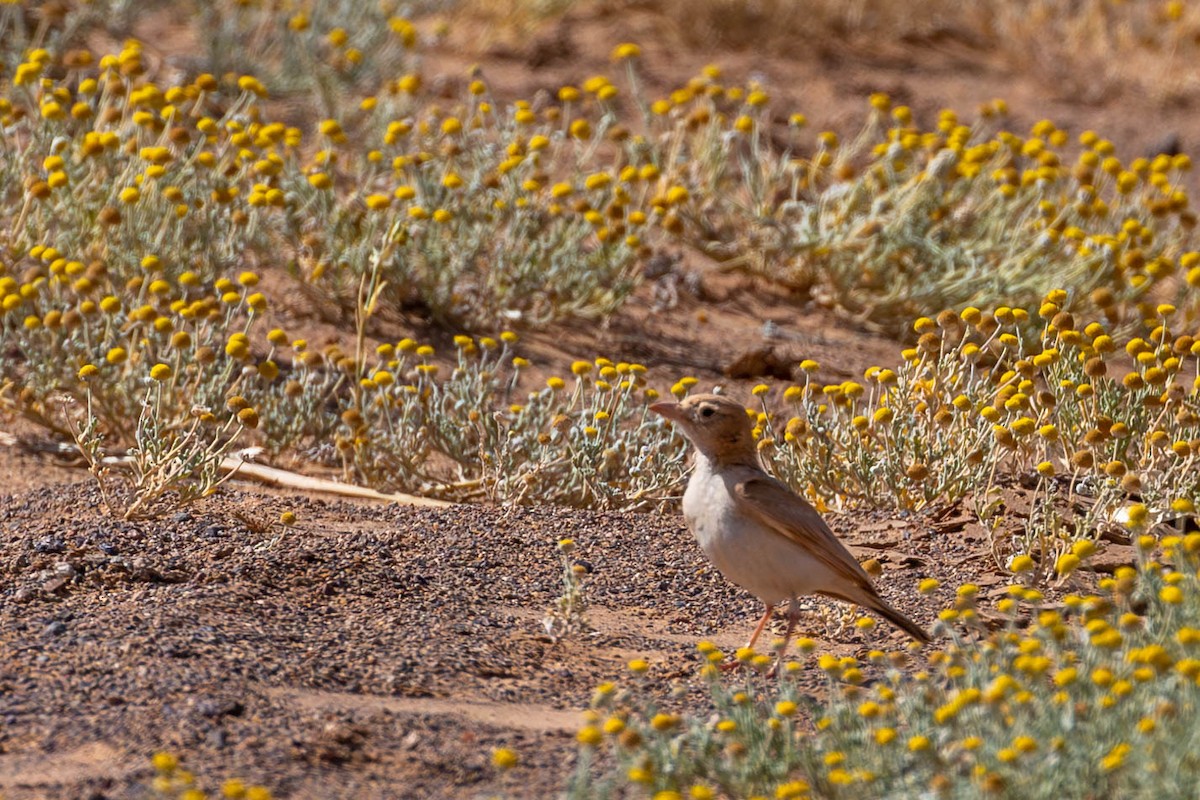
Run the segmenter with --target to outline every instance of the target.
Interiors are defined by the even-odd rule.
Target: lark
[[[650,409],[675,423],[696,448],[695,465],[683,498],[683,514],[701,549],[724,577],[758,597],[767,606],[746,647],[752,649],[778,604],[789,601],[784,649],[792,637],[799,615],[798,597],[817,594],[857,605],[876,613],[924,644],[929,641],[928,633],[880,597],[867,573],[839,540],[811,504],[765,472],[760,462],[752,431],[754,426],[743,405],[725,396],[698,393],[679,402],[654,403]]]

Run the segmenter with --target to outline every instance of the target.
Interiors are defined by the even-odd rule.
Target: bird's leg
[[[774,605],[770,604],[766,604],[765,612],[753,632],[746,646],[747,649],[752,649],[754,645],[770,619],[774,609]]]
[[[768,677],[773,677],[778,674],[782,666],[788,645],[790,642],[801,613],[799,605],[798,598],[793,597],[789,600],[787,618],[788,623],[782,645],[779,650],[776,662],[768,674]]]
[[[766,604],[766,610],[753,632],[746,646],[746,649],[752,649],[755,643],[761,634],[770,619],[774,609],[774,605],[770,604]],[[741,662],[736,659],[720,664],[721,671],[729,671],[735,669],[741,665]]]

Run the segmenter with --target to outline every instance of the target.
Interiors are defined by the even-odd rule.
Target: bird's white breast
[[[827,586],[837,586],[836,579],[826,566],[788,538],[740,512],[733,493],[735,482],[728,473],[715,472],[707,458],[698,454],[696,466],[683,497],[684,516],[700,547],[721,573],[729,580],[754,594],[766,603],[775,604],[796,596],[811,594]]]

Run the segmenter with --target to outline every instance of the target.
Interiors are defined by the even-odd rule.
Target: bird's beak
[[[684,417],[681,404],[674,402],[659,402],[650,406],[650,410],[669,420],[679,422],[683,421]]]

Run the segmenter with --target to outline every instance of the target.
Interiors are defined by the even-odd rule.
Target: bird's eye
[[[716,410],[711,406],[706,406],[701,409],[701,416],[708,418],[713,416]]]

